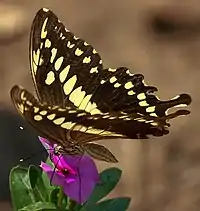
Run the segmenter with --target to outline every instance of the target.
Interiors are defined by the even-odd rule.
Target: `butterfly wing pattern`
[[[32,25],[30,39],[30,66],[34,85],[38,99],[26,90],[18,86],[14,86],[11,90],[11,98],[18,112],[44,137],[61,146],[63,153],[72,154],[79,154],[86,153],[99,160],[103,160],[109,162],[117,162],[117,160],[111,152],[103,146],[92,142],[103,139],[127,138],[134,139],[147,139],[149,135],[158,136],[162,136],[169,133],[169,120],[178,116],[189,114],[189,110],[181,110],[168,114],[169,109],[173,107],[186,106],[191,103],[191,97],[187,94],[182,94],[168,101],[162,101],[154,94],[157,88],[146,84],[143,75],[131,73],[128,68],[122,67],[104,69],[101,58],[94,48],[83,40],[77,37],[67,29],[53,12],[44,8],[38,11]]]

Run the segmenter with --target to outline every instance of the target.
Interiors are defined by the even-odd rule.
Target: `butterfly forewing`
[[[76,37],[60,22],[55,14],[49,10],[41,9],[37,14],[33,22],[31,31],[30,42],[30,59],[32,75],[37,94],[39,98],[42,102],[47,102],[54,105],[75,105],[77,108],[84,99],[82,107],[87,105],[86,101],[91,98],[91,94],[96,90],[99,85],[98,73],[102,70],[101,58],[94,48],[82,40]],[[79,98],[75,101],[75,96]]]
[[[32,25],[30,43],[30,60],[33,79],[39,99],[43,102],[47,102],[52,105],[73,106],[91,113],[91,114],[104,113],[112,111],[123,111],[128,114],[133,113],[139,113],[159,117],[165,116],[168,109],[179,104],[189,105],[191,101],[190,96],[185,94],[177,97],[175,100],[163,101],[153,94],[158,88],[146,85],[143,75],[139,74],[132,74],[126,67],[116,68],[111,68],[103,69],[101,58],[95,49],[83,40],[78,38],[72,33],[61,23],[56,15],[52,11],[45,9],[41,9],[36,15]]]

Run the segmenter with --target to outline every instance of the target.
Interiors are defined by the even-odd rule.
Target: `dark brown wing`
[[[160,118],[166,116],[169,108],[182,104],[189,105],[191,101],[191,97],[186,94],[179,95],[174,99],[165,101],[161,101],[154,93],[158,88],[146,85],[143,75],[139,74],[132,74],[128,68],[122,67],[114,69],[111,68],[103,69],[101,58],[94,48],[83,40],[76,37],[61,23],[56,15],[52,11],[43,8],[37,13],[32,25],[30,40],[30,58],[31,68],[34,84],[39,98],[41,102],[45,102],[51,105],[68,106],[75,107],[93,114],[100,114],[112,111],[122,111],[128,114],[139,113]]]
[[[113,112],[105,114],[96,114],[92,115],[84,111],[68,107],[64,108],[56,106],[52,107],[46,104],[41,103],[33,97],[33,95],[24,89],[14,86],[11,91],[11,97],[14,104],[19,113],[21,113],[29,123],[33,126],[44,136],[58,144],[63,145],[63,141],[67,142],[66,134],[69,132],[74,141],[78,143],[83,142],[89,142],[92,140],[97,140],[105,138],[148,138],[147,135],[161,136],[168,133],[168,129],[169,124],[166,122],[171,118],[173,118],[179,115],[189,114],[186,112],[181,112],[172,114],[168,117],[162,119],[160,118],[142,115],[139,113],[128,115],[123,114],[123,112]]]
[[[100,57],[94,48],[83,40],[76,37],[59,21],[57,16],[52,11],[42,8],[44,9],[39,10],[33,21],[30,38],[30,62],[33,81],[38,97],[41,102],[45,102],[49,104],[62,106],[69,105],[78,107],[82,101],[75,101],[68,95],[74,91],[74,95],[79,95],[79,98],[84,98],[85,103],[91,99],[91,94],[96,90],[99,85],[98,72],[102,70],[102,62]],[[81,108],[88,105],[83,103]]]

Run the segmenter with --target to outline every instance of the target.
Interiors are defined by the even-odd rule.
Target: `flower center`
[[[63,169],[62,168],[61,173],[66,176],[69,172],[67,169]]]

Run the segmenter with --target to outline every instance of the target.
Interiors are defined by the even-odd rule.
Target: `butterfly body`
[[[103,160],[109,162],[117,162],[116,158],[108,149],[103,146],[92,142],[104,139],[147,139],[150,135],[157,136],[162,136],[169,133],[169,120],[178,116],[188,114],[188,110],[180,110],[174,113],[168,114],[168,110],[173,107],[183,105],[188,106],[191,102],[191,97],[187,94],[182,94],[171,100],[162,101],[154,94],[157,89],[156,87],[147,85],[142,74],[132,74],[127,67],[111,68],[104,68],[101,57],[93,47],[69,31],[52,11],[42,8],[36,15],[32,25],[30,39],[30,65],[33,81],[37,96],[37,98],[26,90],[18,86],[14,86],[11,90],[11,98],[17,110],[41,135],[59,146],[59,152],[72,155],[86,153],[99,160]]]

